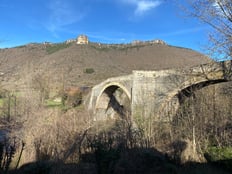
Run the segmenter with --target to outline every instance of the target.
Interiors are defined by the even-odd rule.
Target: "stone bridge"
[[[117,114],[124,117],[128,112],[133,117],[139,115],[145,117],[154,117],[155,120],[162,120],[166,121],[170,120],[178,108],[181,102],[181,95],[191,95],[193,91],[212,84],[229,81],[232,79],[231,70],[231,61],[226,61],[224,62],[213,62],[189,68],[173,69],[154,71],[145,71],[135,70],[129,75],[118,77],[110,78],[93,87],[91,93],[88,103],[88,110],[92,112],[96,120],[103,120],[109,117],[113,117]]]

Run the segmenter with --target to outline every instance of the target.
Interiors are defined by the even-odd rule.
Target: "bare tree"
[[[184,11],[191,15],[191,16],[196,18],[207,24],[212,27],[213,31],[209,35],[209,49],[209,54],[213,57],[219,59],[231,59],[232,57],[232,1],[230,0],[188,0],[186,4],[184,6]]]

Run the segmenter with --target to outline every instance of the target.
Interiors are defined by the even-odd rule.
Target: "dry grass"
[[[204,63],[209,59],[201,54],[189,49],[174,47],[166,45],[161,45],[157,44],[140,47],[136,47],[128,45],[122,45],[123,50],[116,45],[109,48],[105,44],[106,50],[97,45],[89,45],[79,45],[73,44],[66,47],[61,44],[51,46],[39,45],[28,45],[24,47],[5,49],[0,50],[0,60],[1,62],[0,67],[2,75],[0,77],[3,88],[14,90],[17,88],[21,90],[25,88],[28,82],[28,79],[32,79],[37,76],[49,77],[51,88],[55,89],[60,87],[63,83],[67,86],[82,86],[93,85],[109,77],[122,75],[131,73],[132,70],[154,70],[181,67],[192,66]],[[93,74],[84,73],[87,68],[95,69]],[[47,53],[47,48],[59,48],[54,51]],[[62,45],[62,49],[60,49],[60,45]]]

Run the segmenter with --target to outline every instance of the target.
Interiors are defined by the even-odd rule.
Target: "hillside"
[[[63,85],[68,86],[91,86],[109,77],[127,74],[131,73],[132,70],[155,70],[181,67],[192,66],[208,62],[208,58],[197,52],[189,49],[183,48],[160,44],[132,45],[128,44],[121,45],[117,44],[113,45],[90,43],[87,45],[78,45],[74,43],[70,44],[60,43],[62,44],[30,44],[18,47],[6,49],[0,49],[0,78],[2,88],[13,89],[21,89],[29,87],[34,80],[38,81],[38,78],[49,81],[49,87],[56,89]],[[93,72],[88,72],[89,69]]]
[[[65,99],[64,93],[57,94],[64,88],[76,86],[92,86],[110,77],[128,74],[133,70],[155,70],[194,66],[212,61],[209,58],[193,50],[163,44],[113,45],[90,43],[86,45],[82,45],[59,43],[61,44],[31,44],[9,49],[0,49],[0,90],[6,89],[11,92],[1,91],[1,97],[0,104],[2,137],[6,134],[9,142],[5,141],[2,149],[13,149],[12,169],[11,173],[47,173],[108,173],[106,171],[115,171],[110,173],[144,173],[186,173],[186,171],[216,173],[228,174],[228,172],[207,163],[191,163],[190,157],[196,157],[192,150],[193,138],[197,143],[197,152],[201,152],[200,157],[207,152],[214,163],[214,157],[222,165],[221,161],[225,159],[225,164],[231,164],[231,155],[225,158],[217,158],[214,152],[219,150],[214,148],[210,154],[207,148],[224,145],[228,146],[225,152],[231,152],[231,112],[231,83],[223,83],[206,87],[197,91],[191,96],[181,96],[183,100],[172,121],[166,123],[154,121],[153,117],[135,120],[132,114],[127,117],[106,120],[102,122],[96,122],[93,116],[82,104],[74,107],[71,99],[79,102],[82,96],[73,94]],[[9,153],[1,153],[0,158],[4,159]],[[131,123],[138,124],[138,129],[134,129]],[[196,130],[196,136],[192,136],[192,130]],[[202,162],[208,159],[195,159]],[[12,140],[13,145],[8,143]],[[182,163],[186,160],[186,165]]]

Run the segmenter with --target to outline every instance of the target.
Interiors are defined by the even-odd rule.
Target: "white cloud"
[[[147,12],[159,6],[159,4],[160,6],[162,2],[159,0],[122,0],[123,3],[128,3],[126,4],[134,5],[136,7],[134,12],[136,16],[137,15],[140,16],[145,14]]]
[[[160,5],[162,3],[159,1],[139,1],[137,4],[137,9],[136,7],[135,14],[138,15],[142,15],[146,12]]]
[[[85,15],[78,10],[73,7],[74,5],[69,2],[70,1],[55,0],[51,0],[48,7],[49,10],[48,23],[46,27],[49,31],[51,31],[55,36],[58,30],[64,30],[65,26],[73,24],[77,22],[83,18],[84,16]]]

